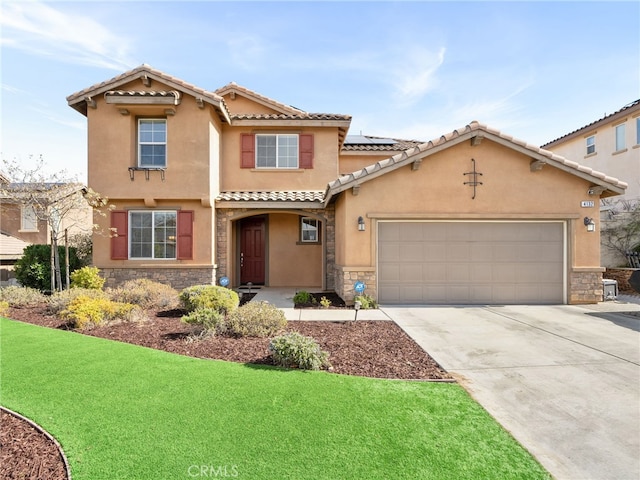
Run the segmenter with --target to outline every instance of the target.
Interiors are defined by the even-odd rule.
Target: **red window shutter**
[[[313,169],[314,145],[314,141],[313,134],[299,134],[299,168],[304,169]]]
[[[177,260],[189,260],[193,259],[193,229],[194,211],[177,211]]]
[[[255,168],[255,134],[241,134],[241,168]]]
[[[116,260],[124,260],[128,259],[128,211],[111,211],[111,228],[116,230],[111,230],[111,259]]]

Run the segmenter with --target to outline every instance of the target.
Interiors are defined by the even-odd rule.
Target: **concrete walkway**
[[[253,290],[259,292],[251,301],[265,301],[274,305],[284,311],[287,320],[295,320],[318,321],[324,320],[337,321],[346,321],[356,319],[354,309],[294,309],[293,298],[297,291],[304,290],[311,292],[317,292],[318,288],[295,288],[263,287],[258,290]],[[360,310],[357,315],[357,320],[385,320],[389,321],[390,319],[383,310],[377,309],[373,310]]]
[[[640,318],[616,313],[622,311],[640,311],[640,305],[613,302],[589,306],[527,306],[382,308],[385,312],[422,346],[434,359],[455,376],[477,401],[491,414],[558,479],[592,480],[639,480],[640,473]]]

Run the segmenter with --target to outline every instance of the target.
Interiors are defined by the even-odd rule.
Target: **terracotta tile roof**
[[[302,110],[292,106],[284,104],[266,96],[260,94],[248,88],[241,86],[234,82],[230,82],[230,83],[214,91],[214,93],[222,97],[226,94],[233,91],[239,92],[247,96],[252,97],[256,100],[269,104],[277,110],[281,110],[284,113],[290,113],[294,114],[303,113],[307,113]]]
[[[417,146],[425,142],[414,140],[405,140],[393,138],[389,139],[396,143],[385,144],[379,143],[345,143],[342,148],[342,151],[395,151],[406,150]],[[368,138],[378,140],[385,140],[385,137],[366,136],[365,138]],[[348,135],[347,139],[349,139]]]
[[[214,105],[223,111],[223,116],[228,118],[228,111],[224,103],[224,99],[220,96],[213,92],[205,90],[192,84],[153,68],[148,65],[144,64],[103,82],[91,86],[68,96],[67,101],[69,105],[86,115],[86,105],[85,98],[99,95],[111,90],[117,90],[117,87],[139,78],[149,77],[181,91],[186,92],[196,97],[200,97],[204,100]]]
[[[568,138],[577,134],[581,132],[595,128],[599,124],[613,120],[615,116],[622,116],[629,110],[634,109],[634,107],[638,107],[640,110],[640,98],[626,105],[617,111],[611,114],[605,116],[591,123],[571,132],[564,135],[541,146],[544,148]]]
[[[628,187],[626,183],[538,147],[491,128],[474,120],[473,122],[463,128],[455,130],[434,140],[424,143],[357,171],[343,176],[328,184],[325,197],[325,205],[329,202],[333,196],[347,189],[373,179],[381,175],[445,149],[456,144],[474,137],[484,137],[530,156],[533,159],[589,180],[615,193],[622,193]]]
[[[314,113],[300,112],[295,114],[237,114],[231,115],[231,120],[321,120],[330,121],[334,120],[339,121],[351,121],[351,116],[347,115],[336,114]]]
[[[113,96],[126,97],[141,96],[156,97],[173,97],[179,100],[180,96],[180,92],[174,90],[168,91],[146,91],[142,90],[138,91],[130,90],[110,90],[106,92],[105,91],[105,95]]]
[[[324,191],[231,191],[220,193],[215,201],[237,201],[292,202],[322,202],[324,199]]]

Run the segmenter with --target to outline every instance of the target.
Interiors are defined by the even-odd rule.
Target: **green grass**
[[[302,372],[190,358],[130,345],[2,319],[0,323],[1,347],[0,403],[36,421],[60,441],[70,462],[74,480],[225,478],[256,479],[536,479],[549,477],[542,467],[520,446],[457,384],[393,381],[344,376],[319,372]]]

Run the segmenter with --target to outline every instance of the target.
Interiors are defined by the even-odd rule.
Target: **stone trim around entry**
[[[215,284],[216,274],[216,265],[191,267],[183,265],[182,266],[173,268],[160,267],[154,268],[147,267],[139,268],[100,268],[100,274],[106,280],[105,287],[116,287],[129,280],[133,280],[143,278],[168,285],[179,291],[192,285]]]

